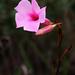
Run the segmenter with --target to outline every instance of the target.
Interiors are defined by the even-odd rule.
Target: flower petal
[[[30,12],[32,8],[32,7],[29,1],[27,0],[21,0],[15,9],[17,12],[21,12],[25,13],[26,12]]]
[[[22,27],[26,24],[25,21],[26,21],[30,18],[26,15],[28,14],[16,13],[15,18],[16,22],[16,26],[17,28]]]
[[[45,22],[41,23],[42,27],[43,26],[53,25],[53,22],[47,18],[45,18]]]
[[[40,22],[38,21],[28,21],[24,26],[24,30],[33,32],[37,32],[39,28],[40,24]]]
[[[40,11],[39,16],[40,22],[43,23],[45,22],[46,16],[46,7],[43,7]]]
[[[56,25],[56,24],[52,25],[49,25],[42,28],[38,30],[35,34],[36,35],[42,35],[52,31],[53,29]]]
[[[40,10],[40,8],[36,0],[32,0],[32,7],[35,12],[41,11]]]

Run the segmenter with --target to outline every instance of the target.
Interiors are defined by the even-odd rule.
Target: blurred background
[[[42,36],[35,36],[35,34],[30,32],[24,31],[22,28],[16,29],[15,16],[16,11],[14,9],[19,2],[21,0],[0,0],[0,75],[56,75],[55,72],[57,65],[56,67],[58,53],[62,52],[63,51],[71,45],[72,45],[71,51],[64,56],[66,57],[64,57],[59,70],[60,74],[58,75],[75,75],[75,41],[75,0],[37,0],[37,1],[41,7],[46,6],[47,6],[47,18],[48,18],[53,22],[61,22],[62,24],[63,39],[62,42],[61,46],[58,50],[57,48],[58,34],[58,30],[56,26],[53,31]]]

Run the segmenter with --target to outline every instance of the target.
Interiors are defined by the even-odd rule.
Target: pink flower
[[[45,26],[37,31],[35,34],[35,35],[39,36],[37,35],[43,35],[47,33],[52,31],[56,26],[60,26],[62,24],[60,23],[54,23],[56,24],[52,23],[49,19],[46,19],[44,23],[40,24],[43,25]]]
[[[47,33],[52,31],[57,24],[52,24],[54,25],[49,25],[42,28],[38,30],[35,34],[36,35],[43,35]]]
[[[44,23],[41,23],[42,26],[46,26],[54,24],[53,23],[53,22],[46,18]]]
[[[21,0],[15,9],[17,12],[15,16],[16,23],[16,27],[19,28],[19,27],[23,27],[24,30],[33,32],[37,32],[39,28],[40,24],[41,23],[45,22],[46,12],[46,7],[40,8],[37,2],[35,1],[37,0],[32,0],[31,4],[28,0]]]

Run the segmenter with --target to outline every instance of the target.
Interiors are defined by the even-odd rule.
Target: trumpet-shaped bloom
[[[47,33],[52,31],[56,26],[60,26],[62,24],[60,23],[53,24],[50,20],[46,19],[44,23],[42,24],[45,25],[44,27],[38,30],[38,31],[34,34],[38,36],[39,35],[43,35]]]
[[[17,28],[22,27],[24,28],[24,30],[33,32],[37,32],[39,28],[40,24],[40,23],[44,23],[45,22],[46,12],[46,7],[40,8],[37,2],[35,1],[37,0],[32,0],[31,3],[27,0],[21,0],[15,9],[17,11],[15,17],[16,22],[16,26]]]
[[[57,24],[52,24],[54,25],[49,25],[42,28],[38,30],[35,34],[36,35],[43,35],[47,33],[52,31],[56,25]]]

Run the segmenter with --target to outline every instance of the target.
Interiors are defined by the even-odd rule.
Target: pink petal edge
[[[26,12],[30,12],[32,9],[31,3],[27,0],[21,0],[17,6],[15,8],[16,11],[19,12],[25,13]]]
[[[35,12],[39,12],[40,11],[40,7],[37,2],[36,0],[32,0],[32,7]]]
[[[37,32],[39,28],[40,24],[40,22],[39,21],[35,21],[35,22],[30,21],[25,24],[27,25],[24,25],[24,30],[33,32]]]
[[[28,21],[29,17],[28,18],[27,14],[20,13],[16,13],[15,18],[16,24],[16,28],[22,27],[26,24],[25,21]]]
[[[41,8],[39,15],[40,22],[43,23],[45,22],[46,16],[46,7],[42,7],[44,8]]]

